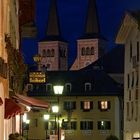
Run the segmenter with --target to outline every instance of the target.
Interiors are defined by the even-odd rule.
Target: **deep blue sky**
[[[88,0],[58,0],[58,7],[60,22],[63,38],[69,42],[69,64],[71,64],[75,58],[76,56],[76,49],[77,51],[76,44],[76,39],[83,34],[84,29],[85,19],[87,7]],[[112,48],[116,46],[114,42],[118,30],[124,13],[127,9],[131,10],[140,9],[140,0],[96,0],[97,2],[98,13],[100,24],[101,30],[101,34],[107,39],[109,43],[108,48]],[[47,21],[48,17],[48,12],[50,0],[36,0],[36,14],[35,21],[37,28],[37,37],[35,38],[24,38],[22,42],[22,49],[25,61],[25,63],[30,64],[34,63],[32,58],[36,53],[37,55],[37,42],[45,38],[46,34]]]

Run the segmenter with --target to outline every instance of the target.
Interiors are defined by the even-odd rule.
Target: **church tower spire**
[[[87,18],[86,21],[86,27],[85,32],[86,34],[90,34],[99,33],[100,31],[100,29],[98,19],[97,11],[96,4],[96,0],[89,0],[88,5],[87,17],[85,18]]]
[[[104,53],[106,45],[107,44],[103,37],[100,34],[100,29],[98,19],[96,3],[96,0],[88,0],[88,7],[85,27],[85,31],[83,36],[77,40],[77,59],[76,57],[75,61],[70,69],[71,70],[78,70],[83,68],[94,62],[100,58]]]
[[[59,21],[57,7],[57,0],[50,0],[51,3],[50,4],[49,14],[47,28],[47,33],[46,40],[44,40],[38,43],[38,52],[41,56],[42,58],[40,63],[43,68],[46,67],[48,71],[49,70],[57,71],[60,70],[64,70],[64,71],[68,69],[68,46],[67,42],[64,42],[61,36],[60,30],[60,26]]]
[[[47,31],[47,36],[59,36],[60,35],[60,31],[59,20],[58,16],[57,12],[58,14],[57,9],[57,4],[56,0],[51,0],[50,3],[50,8],[48,20]]]

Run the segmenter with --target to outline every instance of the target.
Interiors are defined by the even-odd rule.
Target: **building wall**
[[[13,132],[13,129],[12,129],[15,124],[12,123],[12,118],[8,120],[4,119],[5,107],[5,98],[9,98],[9,78],[8,73],[9,75],[8,66],[8,56],[6,48],[6,40],[5,40],[7,35],[10,36],[12,44],[16,49],[19,47],[18,40],[19,40],[18,35],[18,19],[17,21],[18,15],[18,10],[17,8],[18,0],[0,0],[0,97],[2,98],[3,102],[3,103],[0,107],[0,140],[8,140],[8,135]]]
[[[133,26],[133,27],[126,40],[125,45],[125,74],[124,81],[125,79],[124,94],[124,138],[125,140],[129,140],[137,136],[138,138],[140,135],[140,111],[139,113],[140,108],[139,93],[140,93],[139,89],[140,83],[139,85],[140,73],[139,66],[139,62],[138,58],[140,53],[137,49],[137,47],[140,47],[137,43],[138,41],[140,44],[140,32],[137,26]],[[132,47],[132,54],[131,51],[131,45]]]
[[[64,130],[66,139],[68,140],[77,139],[83,140],[92,139],[105,140],[107,136],[111,135],[111,134],[115,135],[119,138],[121,137],[120,128],[120,124],[121,124],[119,116],[121,116],[120,111],[120,102],[117,96],[95,96],[97,97],[89,96],[76,96],[70,97],[66,96],[61,98],[59,98],[59,105],[61,117],[60,116],[61,123],[64,118],[64,121],[68,120],[68,112],[63,108],[64,101],[76,101],[76,109],[73,110],[71,114],[71,121],[75,121],[77,122],[77,126],[76,130]],[[44,111],[36,112],[30,112],[29,111],[28,116],[31,121],[29,128],[29,138],[32,139],[45,139],[46,133],[45,129],[44,128],[45,120],[43,120],[43,115],[47,113],[44,109]],[[93,121],[93,130],[80,130],[80,121]],[[110,101],[111,107],[109,110],[105,111],[100,111],[100,109],[98,109],[98,101]],[[111,123],[111,129],[109,130],[98,130],[98,121],[110,121]],[[93,107],[94,108],[89,111],[83,111],[81,108],[81,101],[93,101]],[[51,106],[57,103],[57,98],[50,97],[44,98],[45,97],[41,98],[41,97],[38,99],[42,99],[51,102]],[[54,121],[55,119],[55,115],[51,112],[49,122]],[[49,133],[49,130],[47,130],[47,133]]]

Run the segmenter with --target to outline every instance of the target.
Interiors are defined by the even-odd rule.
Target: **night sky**
[[[76,39],[83,35],[84,31],[85,17],[87,8],[88,0],[58,0],[58,8],[60,23],[61,30],[63,38],[69,42],[69,64],[71,65],[76,56]],[[140,9],[140,0],[96,0],[97,2],[97,6],[100,25],[101,33],[108,41],[109,42],[108,49],[108,50],[112,48],[118,46],[113,42],[115,42],[115,38],[123,17],[126,10],[133,10]],[[38,41],[40,41],[46,37],[46,31],[48,15],[48,11],[50,2],[50,0],[36,0],[36,14],[35,21],[37,28],[37,37],[35,38],[24,38],[22,41],[22,48],[23,54],[25,61],[25,63],[29,64],[33,64],[33,60],[32,58],[37,52]]]

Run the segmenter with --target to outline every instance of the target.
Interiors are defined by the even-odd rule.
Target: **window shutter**
[[[90,105],[90,109],[93,109],[93,102],[91,100]]]
[[[83,107],[84,103],[85,102],[81,101],[81,109],[85,108]]]
[[[98,109],[101,109],[101,101],[98,101]]]
[[[108,109],[112,108],[111,107],[111,102],[110,101],[106,102],[108,103]]]

